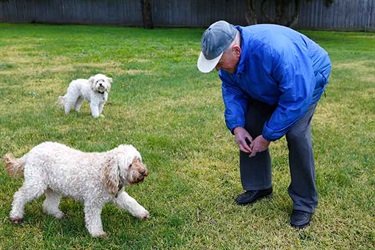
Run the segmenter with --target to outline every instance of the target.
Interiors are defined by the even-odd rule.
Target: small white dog
[[[108,99],[108,94],[111,88],[112,79],[102,74],[97,74],[87,79],[77,79],[72,81],[69,85],[67,92],[64,96],[59,96],[58,101],[61,106],[65,109],[65,114],[68,114],[73,107],[75,111],[79,112],[81,106],[84,100],[90,101],[90,107],[92,116],[96,118],[100,116],[102,112],[104,105]]]
[[[11,221],[16,224],[22,223],[24,216],[24,206],[29,202],[45,193],[46,198],[43,204],[43,211],[57,218],[61,218],[65,215],[59,208],[61,195],[68,196],[84,203],[85,221],[86,227],[91,235],[95,237],[108,237],[102,227],[101,212],[104,205],[108,202],[112,202],[118,206],[127,210],[135,217],[142,219],[149,218],[149,212],[123,190],[123,187],[141,182],[148,175],[148,171],[142,160],[140,153],[131,145],[121,145],[110,151],[100,153],[96,152],[88,153],[73,149],[57,142],[46,142],[36,146],[19,159],[8,153],[4,158],[6,172],[13,177],[24,175],[24,184],[14,195],[10,217]]]

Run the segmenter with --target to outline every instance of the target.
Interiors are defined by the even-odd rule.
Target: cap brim
[[[200,53],[197,64],[198,69],[203,73],[208,73],[214,69],[218,63],[223,54],[224,53],[222,53],[217,57],[211,60],[207,60],[201,51]]]

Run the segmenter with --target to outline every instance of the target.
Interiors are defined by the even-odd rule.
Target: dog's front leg
[[[118,194],[117,198],[114,199],[114,203],[120,207],[130,212],[133,216],[141,219],[145,219],[149,217],[149,212],[142,206],[133,198],[123,191],[122,191]]]
[[[90,234],[94,237],[102,237],[106,239],[107,235],[103,230],[101,218],[101,212],[104,204],[100,204],[91,202],[85,202],[84,206],[85,218],[86,227]]]
[[[99,106],[99,114],[102,114],[103,109],[104,105],[104,103],[100,103]]]
[[[94,118],[95,118],[99,117],[100,113],[99,112],[99,108],[97,103],[94,103],[93,100],[90,104],[91,113]]]

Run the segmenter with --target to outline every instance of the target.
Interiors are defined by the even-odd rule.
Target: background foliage
[[[41,212],[42,197],[26,205],[26,217],[23,226],[12,225],[8,218],[14,192],[21,186],[23,179],[10,179],[0,168],[0,249],[245,249],[374,249],[374,200],[375,174],[374,141],[375,95],[373,33],[353,33],[302,31],[323,46],[330,53],[333,64],[331,82],[317,109],[313,122],[313,136],[315,148],[318,186],[320,201],[311,226],[304,230],[295,230],[289,226],[289,215],[291,211],[291,201],[287,194],[290,179],[288,170],[286,144],[284,139],[272,144],[274,197],[247,207],[234,205],[233,198],[242,191],[239,178],[237,148],[231,135],[224,125],[220,83],[216,74],[200,74],[196,68],[196,62],[199,52],[202,29],[152,29],[88,26],[18,25],[1,23],[0,28],[0,156],[10,151],[19,157],[37,144],[46,141],[58,141],[83,151],[107,151],[120,144],[133,144],[141,153],[151,173],[144,183],[126,190],[151,212],[151,218],[143,222],[109,203],[102,212],[104,228],[110,239],[91,239],[84,226],[83,206],[67,197],[62,200],[61,209],[68,215],[63,220],[57,220]],[[87,102],[83,105],[81,113],[64,114],[56,105],[57,96],[63,95],[70,81],[77,78],[86,78],[99,72],[114,78],[113,88],[104,111],[105,119],[92,119]]]

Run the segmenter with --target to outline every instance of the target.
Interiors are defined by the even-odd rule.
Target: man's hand
[[[268,147],[270,143],[270,142],[265,139],[264,139],[262,135],[257,136],[252,142],[250,146],[251,148],[251,152],[249,156],[249,157],[253,157],[257,154],[255,153],[266,151]]]
[[[236,127],[233,131],[233,132],[235,136],[235,140],[238,145],[240,150],[246,153],[250,153],[252,152],[252,148],[250,146],[253,140],[249,133],[243,128],[241,127]]]

